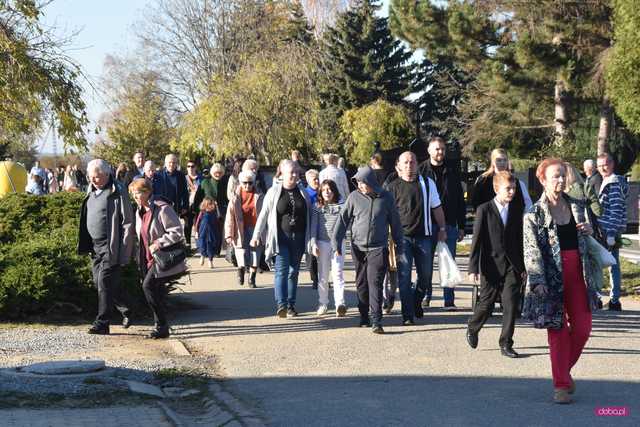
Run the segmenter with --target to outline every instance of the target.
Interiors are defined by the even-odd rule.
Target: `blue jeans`
[[[278,234],[278,248],[279,252],[275,257],[275,274],[274,283],[275,299],[278,307],[292,307],[295,305],[300,263],[305,250],[305,233],[295,233],[288,235],[279,231]]]
[[[404,236],[403,239],[404,253],[404,257],[398,260],[398,282],[402,306],[402,313],[403,319],[412,319],[415,313],[415,309],[414,305],[421,302],[427,290],[427,286],[431,281],[433,262],[433,246],[431,236],[416,237]],[[411,278],[412,266],[415,259],[417,277],[415,290],[412,294]]]
[[[446,225],[447,238],[446,242],[449,250],[454,258],[456,257],[456,250],[458,235],[458,227],[456,226]],[[453,305],[455,300],[455,295],[454,288],[443,288],[444,305],[449,306]],[[432,283],[432,277],[430,275],[426,289],[426,299],[430,301],[432,296],[432,292],[433,288]],[[435,252],[435,248],[437,244],[437,237],[432,240],[432,262],[433,260],[433,255]]]
[[[616,264],[610,267],[609,268],[611,289],[610,294],[610,300],[615,303],[619,302],[621,291],[621,273],[619,261],[619,249],[617,248],[611,251],[612,254],[616,260]]]

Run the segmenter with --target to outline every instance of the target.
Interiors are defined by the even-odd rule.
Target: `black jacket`
[[[185,175],[182,171],[178,170],[174,171],[177,179],[177,186],[175,199],[168,194],[168,182],[169,178],[167,169],[163,169],[162,171],[156,173],[154,177],[153,188],[153,192],[154,196],[160,196],[169,201],[176,212],[180,215],[182,211],[189,209],[189,192]]]
[[[480,205],[476,211],[470,257],[468,269],[469,273],[480,274],[482,286],[488,283],[494,284],[503,280],[508,268],[510,264],[518,275],[525,271],[523,251],[523,207],[513,202],[509,203],[506,227],[503,224],[497,207],[493,199]]]
[[[439,195],[442,205],[444,211],[446,224],[457,226],[459,230],[464,230],[466,219],[466,206],[464,198],[464,193],[459,175],[455,169],[445,163],[445,167],[443,175],[444,184],[442,194]],[[429,159],[428,159],[419,166],[419,173],[424,177],[428,177],[438,184],[436,177]]]
[[[481,175],[476,179],[473,190],[471,202],[474,210],[475,210],[482,204],[492,200],[496,196],[493,186],[493,174],[486,177]],[[511,203],[521,205],[524,213],[525,202],[519,180],[516,178],[516,189],[514,197]]]

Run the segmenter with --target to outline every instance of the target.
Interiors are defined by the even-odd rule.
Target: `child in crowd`
[[[317,312],[319,316],[327,313],[329,301],[329,273],[332,272],[334,288],[334,300],[336,307],[336,316],[341,317],[345,316],[347,309],[344,298],[344,279],[343,275],[344,261],[344,242],[337,254],[332,248],[331,239],[335,225],[339,219],[343,204],[339,204],[340,196],[336,183],[331,180],[324,180],[320,186],[317,196],[317,201],[313,208],[313,213],[316,217],[317,226],[311,233],[312,248],[313,254],[318,259],[318,282],[319,304]]]
[[[197,245],[200,255],[200,265],[204,265],[205,257],[208,258],[210,268],[213,268],[213,260],[216,248],[220,240],[218,224],[219,218],[218,219],[217,205],[214,199],[210,197],[205,197],[200,205],[200,211],[197,218],[195,226],[197,232],[196,236],[197,240]]]

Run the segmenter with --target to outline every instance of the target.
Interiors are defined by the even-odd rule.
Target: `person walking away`
[[[512,203],[517,185],[515,177],[509,172],[504,171],[495,173],[493,180],[496,197],[491,201],[481,204],[476,211],[468,271],[474,284],[481,283],[479,299],[468,322],[467,333],[467,342],[474,350],[478,344],[478,334],[491,315],[496,302],[501,295],[503,309],[502,318],[502,329],[498,343],[503,357],[516,358],[520,356],[513,348],[513,339],[516,318],[518,314],[522,284],[526,277],[522,240],[523,214],[521,205]]]
[[[209,268],[214,269],[213,260],[218,242],[221,238],[218,225],[219,219],[216,201],[209,197],[205,197],[199,207],[199,212],[195,223],[197,248],[200,255],[200,266],[204,265],[205,258],[209,260]]]
[[[314,222],[316,226],[311,235],[311,245],[314,256],[317,260],[319,305],[317,311],[318,316],[328,313],[329,297],[329,274],[332,273],[334,301],[336,309],[336,317],[344,317],[347,311],[347,307],[344,296],[344,256],[345,252],[344,243],[337,251],[332,248],[331,239],[335,226],[339,219],[343,204],[339,203],[340,197],[336,184],[330,180],[326,180],[320,186],[317,201],[313,206],[313,214],[316,218]]]
[[[331,180],[335,182],[338,188],[338,190],[342,198],[342,202],[344,202],[350,193],[346,174],[344,169],[337,168],[338,156],[334,154],[327,154],[324,159],[326,166],[319,174],[319,181],[322,182],[326,180]]]
[[[389,227],[396,243],[396,251],[399,257],[403,255],[402,238],[402,226],[393,195],[379,186],[373,171],[369,166],[359,168],[354,178],[358,189],[348,196],[332,235],[332,247],[337,256],[342,255],[341,249],[347,230],[351,227],[351,247],[356,269],[356,284],[358,296],[358,307],[360,314],[360,327],[372,326],[372,333],[383,334],[382,319],[382,304],[383,282],[388,266],[388,241]]]
[[[255,187],[255,174],[250,171],[244,171],[239,174],[240,186],[230,201],[225,223],[225,238],[229,247],[233,245],[237,260],[238,285],[243,286],[245,282],[245,275],[249,272],[249,288],[256,288],[256,274],[262,254],[262,245],[250,246],[257,220],[262,210],[264,195]]]
[[[111,310],[114,304],[123,317],[122,326],[127,329],[131,323],[131,312],[120,292],[122,267],[128,264],[132,254],[134,245],[134,228],[132,207],[128,194],[116,185],[111,174],[111,167],[103,159],[95,159],[89,162],[87,170],[91,183],[87,194],[82,203],[79,225],[78,244],[78,253],[91,255],[93,280],[98,292],[98,313],[88,333],[105,335],[110,333]]]
[[[152,187],[148,180],[139,177],[131,183],[129,189],[137,205],[136,220],[136,233],[139,241],[137,257],[138,267],[143,279],[142,286],[146,301],[153,312],[154,322],[154,328],[147,337],[153,339],[161,339],[168,338],[170,334],[166,311],[166,285],[170,280],[175,280],[184,274],[187,270],[186,260],[166,270],[160,270],[152,255],[157,251],[184,241],[183,228],[179,218],[169,203],[162,198],[152,199]]]
[[[544,159],[537,168],[536,174],[545,192],[524,217],[523,239],[524,259],[527,276],[523,313],[523,319],[532,323],[534,328],[547,328],[554,391],[553,402],[564,404],[571,402],[571,395],[577,390],[570,371],[578,361],[591,332],[592,324],[592,311],[597,309],[597,290],[594,279],[600,272],[588,255],[586,237],[592,233],[592,228],[585,220],[583,204],[564,194],[565,172],[562,159]]]
[[[619,258],[619,252],[621,237],[626,228],[627,215],[626,206],[626,199],[629,192],[629,188],[625,178],[614,173],[614,161],[610,154],[602,154],[597,157],[597,166],[602,178],[602,182],[599,193],[599,201],[602,208],[602,214],[598,219],[598,224],[606,238],[606,245],[616,260],[616,264],[609,268],[611,289],[610,294],[610,299],[606,307],[609,311],[621,311],[622,307],[619,299],[621,291],[621,274]]]
[[[251,246],[255,248],[259,246],[266,232],[265,247],[266,260],[275,257],[274,293],[277,307],[276,315],[281,318],[298,316],[295,308],[299,269],[302,256],[305,252],[309,252],[309,240],[311,236],[311,231],[314,227],[310,200],[307,193],[303,187],[299,185],[294,163],[288,159],[282,161],[279,166],[281,174],[279,181],[275,181],[267,193],[254,230],[251,242]]]

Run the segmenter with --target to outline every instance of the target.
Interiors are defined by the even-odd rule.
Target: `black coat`
[[[478,209],[478,206],[491,200],[495,197],[496,194],[493,187],[493,173],[492,175],[486,176],[481,175],[476,179],[473,190],[471,201],[474,210]],[[512,203],[523,206],[522,207],[524,213],[525,202],[519,180],[516,178],[516,190]]]
[[[465,230],[466,214],[466,206],[464,197],[464,193],[461,182],[461,178],[454,168],[445,163],[445,167],[443,175],[444,184],[442,194],[439,194],[445,216],[446,224],[457,226],[459,230]],[[424,177],[428,177],[438,184],[436,177],[429,159],[428,159],[419,166],[419,173]]]
[[[506,226],[503,225],[498,209],[493,200],[482,204],[477,208],[475,218],[472,243],[468,269],[469,273],[481,274],[481,284],[502,282],[507,272],[507,268],[511,265],[515,271],[519,275],[525,271],[523,251],[523,208],[513,202],[509,203],[507,222]]]

